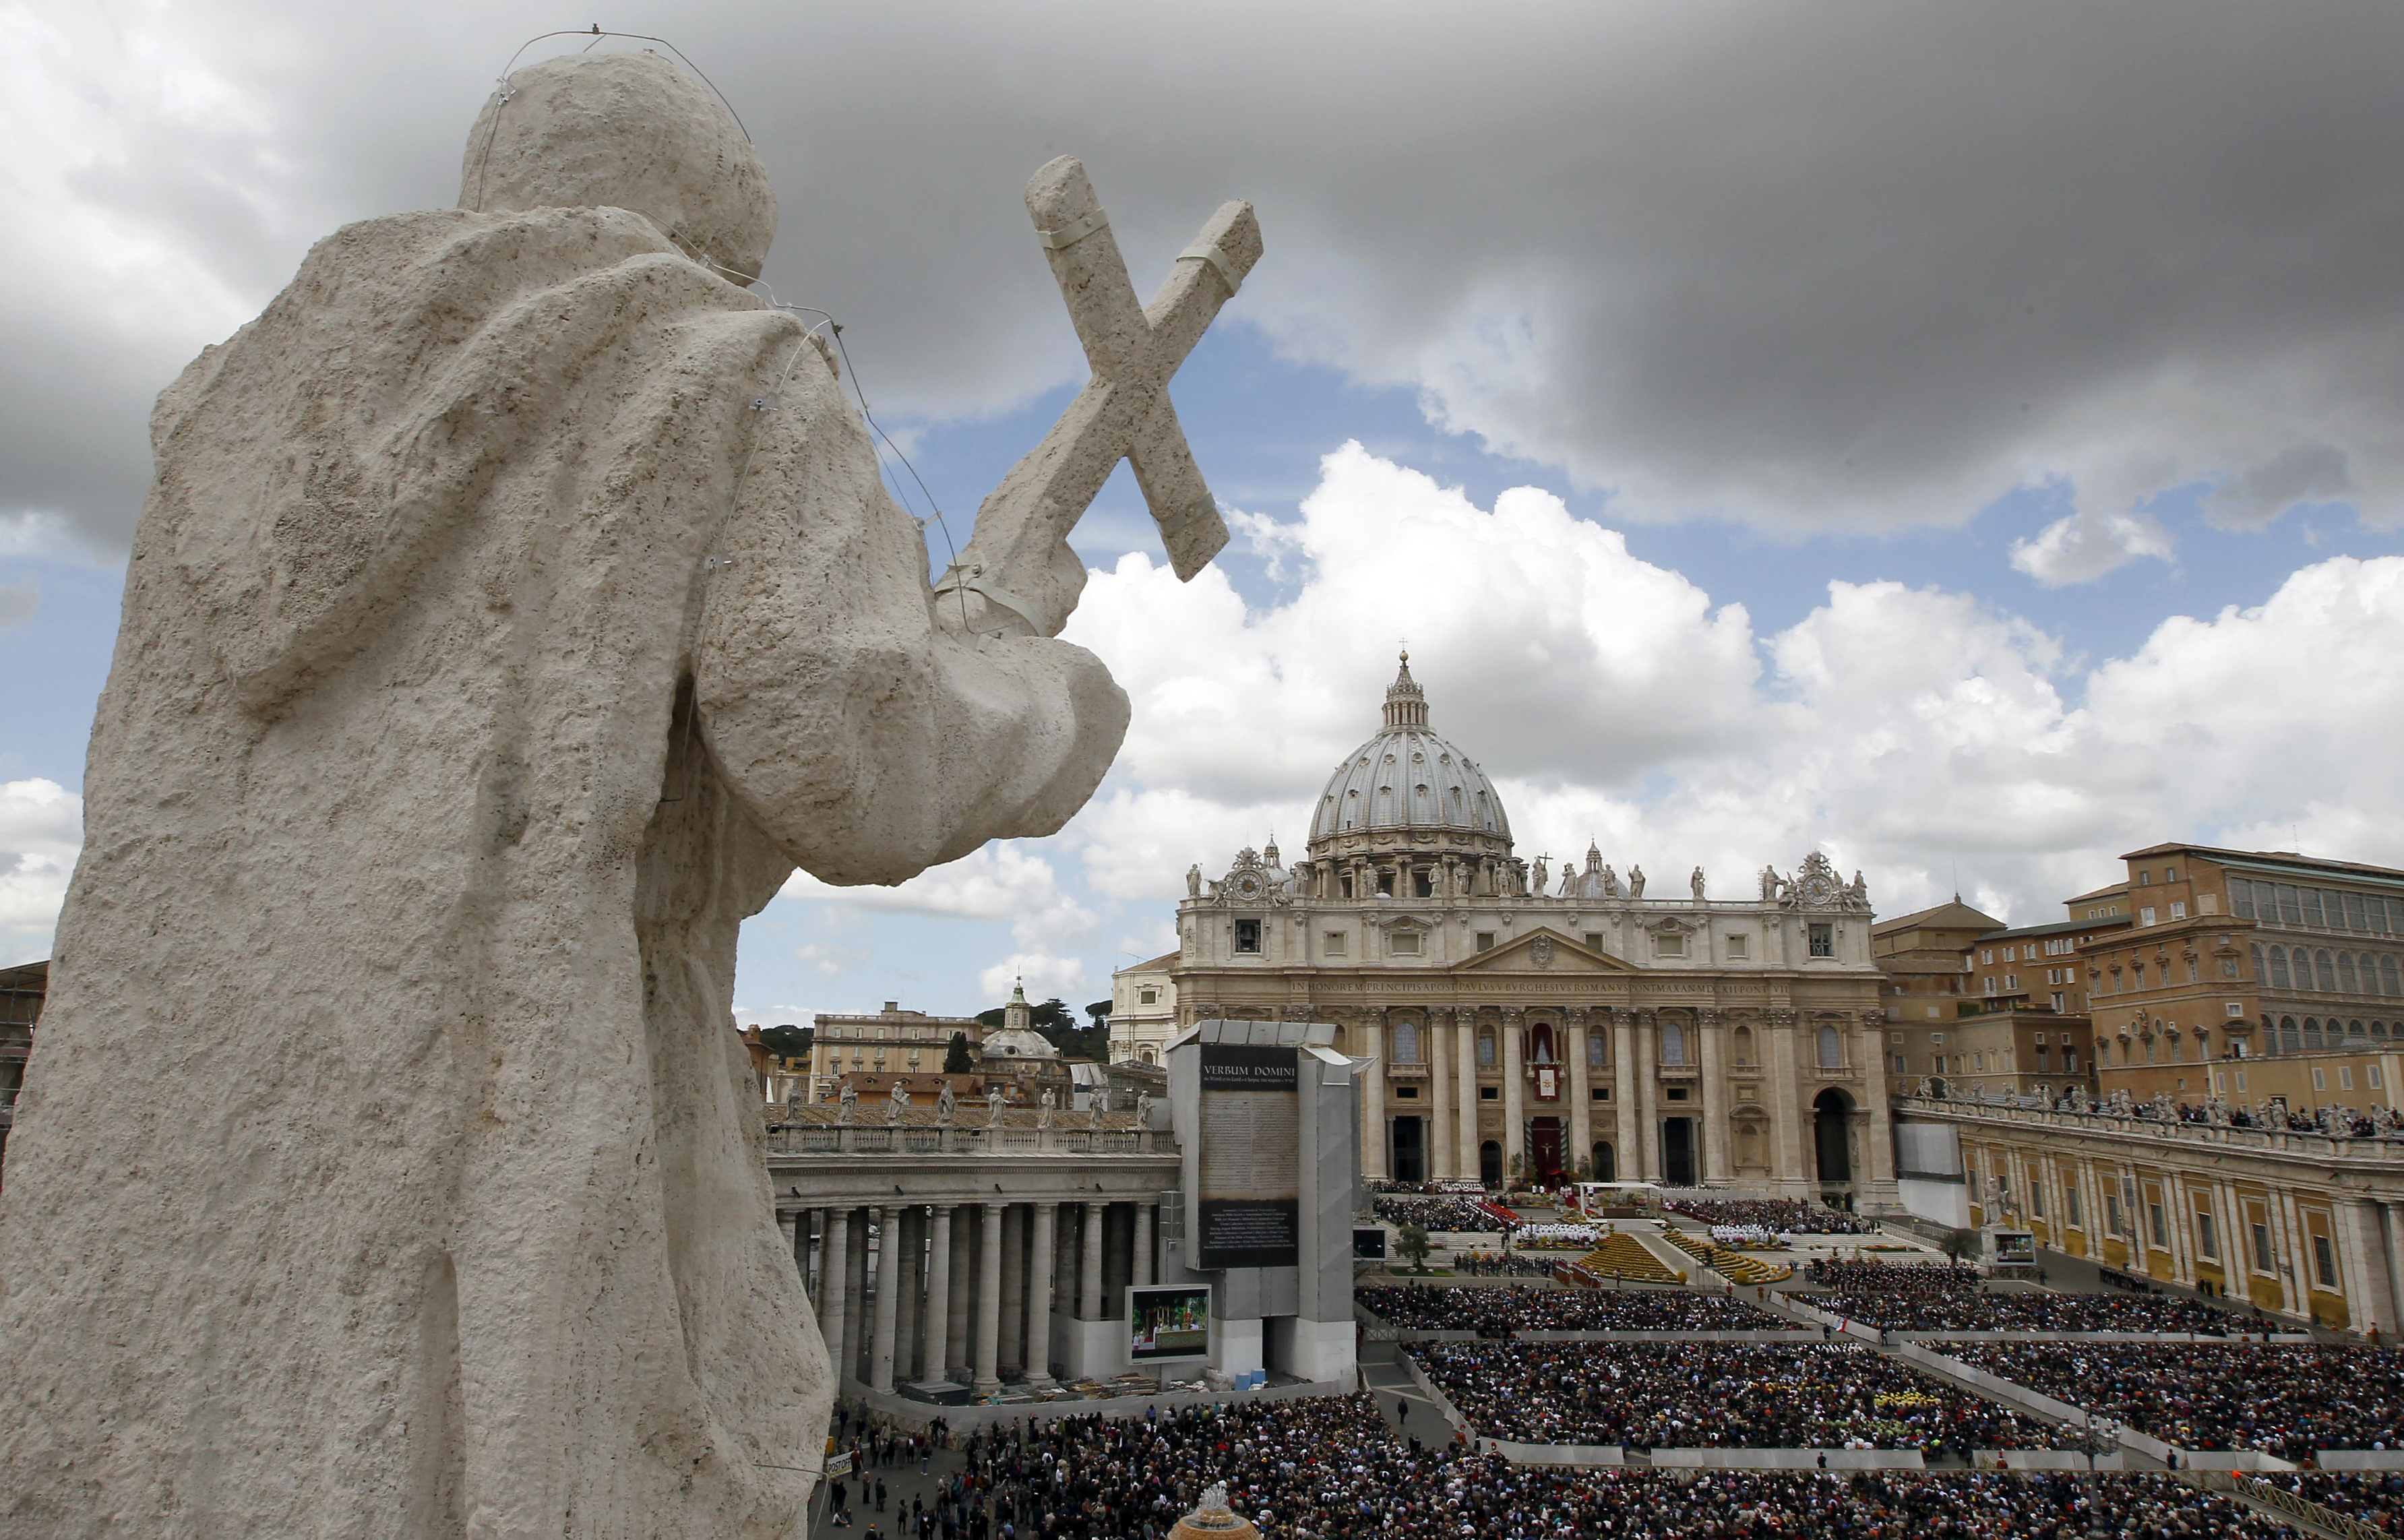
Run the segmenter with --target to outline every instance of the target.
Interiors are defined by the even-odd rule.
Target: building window
[[[1818,1066],[1824,1069],[1842,1068],[1842,1046],[1839,1033],[1835,1026],[1824,1025],[1819,1028],[1817,1036]]]
[[[1482,1067],[1493,1067],[1496,1063],[1496,1041],[1492,1030],[1480,1030],[1476,1039],[1476,1061]]]
[[[1811,922],[1809,926],[1809,955],[1812,958],[1833,958],[1835,954],[1833,940],[1833,924],[1828,922]]]
[[[1261,950],[1261,925],[1258,919],[1237,919],[1234,927],[1234,951],[1238,954],[1258,954]]]
[[[1665,1066],[1682,1067],[1686,1064],[1684,1030],[1682,1024],[1675,1022],[1664,1022],[1660,1029],[1660,1062]]]
[[[1157,1003],[1158,994],[1157,988],[1146,987],[1139,990],[1139,1003],[1146,1005]]]
[[[1347,955],[1348,940],[1348,933],[1340,931],[1325,932],[1323,938],[1323,955],[1330,957],[1342,957]]]
[[[1666,1099],[1672,1102],[1683,1102],[1688,1100],[1688,1087],[1682,1085],[1674,1085],[1665,1088]]]
[[[1749,936],[1742,934],[1731,934],[1726,938],[1726,955],[1731,960],[1746,960],[1749,957]]]
[[[1607,1086],[1598,1086],[1591,1089],[1591,1099],[1598,1102],[1608,1102],[1612,1099],[1611,1087]]]
[[[2119,1199],[2117,1194],[2106,1193],[2105,1232],[2117,1236],[2122,1233],[2122,1226]]]
[[[2320,1287],[2334,1293],[2338,1288],[2339,1282],[2333,1248],[2327,1235],[2314,1234],[2311,1237],[2315,1276]]]
[[[2006,993],[2018,993],[2018,981],[2016,973],[2006,973],[2004,983],[2004,987]]]
[[[1492,949],[1495,944],[1495,932],[1476,932],[1475,936],[1475,951],[1481,952]]]
[[[1908,1073],[1906,1057],[1902,1054],[1895,1054],[1891,1057],[1891,1072],[1897,1076],[1902,1076]]]
[[[2140,926],[2153,927],[2157,922],[2157,909],[2153,906],[2140,906],[2138,914]]]
[[[2173,901],[2169,906],[2171,918],[2175,921],[2187,917],[2187,903],[2183,901]]]
[[[1493,1086],[1480,1086],[1479,1091],[1480,1099],[1491,1101],[1500,1099],[1500,1088]]]
[[[1392,1062],[1402,1065],[1416,1065],[1419,1063],[1419,1033],[1417,1024],[1405,1021],[1397,1024],[1394,1028],[1391,1051]]]
[[[1601,932],[1586,932],[1583,938],[1585,945],[1590,950],[1598,952],[1604,950],[1603,944],[1604,938]]]
[[[1419,1099],[1419,1086],[1410,1085],[1395,1087],[1394,1093],[1398,1099]]]
[[[2266,1224],[2254,1223],[2250,1225],[2253,1247],[2253,1270],[2262,1274],[2275,1276],[2275,1264],[2270,1229]]]
[[[2199,1254],[2206,1258],[2217,1261],[2219,1255],[2213,1216],[2208,1211],[2198,1211],[2194,1216],[2194,1230]]]
[[[1398,931],[1391,933],[1390,940],[1391,950],[1394,955],[1415,956],[1421,952],[1421,938],[1419,932],[1411,931]]]
[[[1590,1068],[1604,1068],[1607,1063],[1606,1044],[1600,1033],[1590,1033],[1586,1041],[1586,1058]]]
[[[1995,953],[1991,947],[1982,951],[1980,961],[1982,966],[1994,964],[1995,959]]]
[[[2064,1194],[2065,1222],[2071,1228],[2083,1228],[2080,1196],[2076,1186],[2065,1186]]]
[[[1655,938],[1656,956],[1667,958],[1683,958],[1685,954],[1685,938],[1682,933],[1665,932],[1656,934]]]
[[[2159,1250],[2168,1250],[2169,1242],[2166,1217],[2162,1205],[2157,1202],[2148,1204],[2148,1219],[2153,1248]]]

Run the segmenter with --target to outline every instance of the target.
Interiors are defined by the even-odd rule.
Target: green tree
[[[1405,1223],[1400,1227],[1396,1239],[1396,1251],[1405,1258],[1412,1263],[1414,1271],[1424,1274],[1427,1270],[1427,1259],[1432,1248],[1429,1235],[1425,1228],[1415,1223]]]
[[[1976,1262],[1980,1251],[1980,1233],[1975,1228],[1954,1228],[1949,1230],[1943,1241],[1944,1253],[1957,1262]]]
[[[814,1028],[802,1028],[788,1024],[763,1029],[760,1034],[761,1043],[778,1057],[789,1059],[804,1057],[809,1053],[814,1037]]]
[[[964,1075],[973,1072],[967,1038],[965,1031],[957,1031],[951,1036],[942,1071],[947,1075]]]

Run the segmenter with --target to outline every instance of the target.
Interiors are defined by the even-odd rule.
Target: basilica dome
[[[1335,767],[1313,816],[1308,847],[1315,858],[1377,835],[1406,835],[1410,844],[1451,845],[1501,854],[1508,852],[1510,836],[1505,810],[1487,776],[1461,751],[1429,728],[1425,694],[1409,673],[1405,652],[1397,678],[1386,693],[1383,728]]]

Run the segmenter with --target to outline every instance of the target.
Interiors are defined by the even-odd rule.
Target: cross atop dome
[[[1423,691],[1409,673],[1407,651],[1404,650],[1396,680],[1387,689],[1384,708],[1384,725],[1389,728],[1405,727],[1425,727],[1429,721]]]

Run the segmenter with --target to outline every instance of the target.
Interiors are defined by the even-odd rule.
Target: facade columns
[[[1636,1090],[1638,1133],[1636,1153],[1639,1162],[1637,1179],[1656,1183],[1662,1177],[1659,1123],[1656,1108],[1659,1055],[1656,1015],[1651,1009],[1636,1012],[1635,1046],[1637,1063]]]
[[[847,1210],[830,1209],[823,1211],[823,1239],[819,1258],[820,1297],[818,1312],[818,1323],[836,1379],[835,1388],[839,1393],[842,1381],[853,1368],[846,1360],[844,1346],[848,1324],[846,1307],[850,1216]]]
[[[2397,1323],[2390,1305],[2391,1288],[2387,1277],[2378,1203],[2365,1199],[2332,1204],[2341,1271],[2341,1282],[2348,1305],[2349,1327],[2361,1334],[2376,1327],[2383,1339],[2393,1337]]]
[[[980,1394],[989,1394],[999,1389],[999,1332],[1001,1317],[1002,1241],[1006,1206],[999,1201],[982,1204],[978,1251],[979,1256],[974,1303],[975,1313],[971,1388]]]
[[[894,1364],[899,1296],[902,1289],[898,1277],[902,1210],[897,1207],[885,1207],[876,1211],[878,1225],[876,1300],[870,1352],[870,1389],[889,1393],[894,1387]]]
[[[1432,1178],[1456,1177],[1460,1169],[1455,1152],[1456,1131],[1448,1090],[1453,1056],[1450,1050],[1452,1011],[1439,1006],[1427,1009],[1423,1027],[1429,1082],[1430,1109],[1426,1149],[1427,1171]],[[1447,881],[1451,882],[1449,863],[1447,869]]]
[[[1360,1146],[1363,1176],[1374,1181],[1390,1176],[1388,1151],[1390,1141],[1385,1109],[1386,1065],[1384,1056],[1382,1012],[1366,1008],[1355,1014],[1362,1039],[1362,1056],[1372,1061],[1361,1078],[1362,1129]]]
[[[1154,1205],[1139,1201],[1134,1207],[1134,1244],[1130,1282],[1135,1286],[1148,1286],[1155,1281]]]
[[[928,1381],[944,1378],[946,1339],[948,1335],[954,1209],[951,1205],[933,1205],[929,1219],[929,1241],[924,1311],[921,1373]]]
[[[1464,1180],[1477,1180],[1480,1174],[1480,1142],[1478,1135],[1479,1089],[1475,1056],[1476,1015],[1473,1009],[1461,1009],[1455,1012],[1455,1060],[1458,1071],[1459,1174]]]
[[[1883,1043],[1885,1018],[1882,1011],[1864,1011],[1856,1018],[1860,1041],[1853,1069],[1864,1076],[1862,1099],[1867,1112],[1865,1156],[1855,1177],[1855,1188],[1861,1199],[1894,1199],[1895,1180]]]
[[[1816,1150],[1807,1158],[1802,1134],[1815,1093],[1799,1074],[1796,1047],[1796,1013],[1790,1009],[1776,1009],[1768,1013],[1765,1026],[1772,1083],[1781,1091],[1769,1099],[1772,1142],[1777,1155],[1776,1177],[1799,1195],[1817,1193]]]
[[[1565,1153],[1564,1167],[1572,1173],[1591,1158],[1591,1099],[1587,1041],[1587,1010],[1583,1007],[1571,1007],[1563,1010],[1565,1051],[1570,1101],[1569,1134],[1571,1148]]]
[[[1725,1078],[1724,1013],[1708,1007],[1695,1013],[1699,1046],[1702,1130],[1700,1173],[1705,1182],[1725,1182],[1730,1177],[1729,1154],[1733,1137],[1728,1118],[1728,1096]]]
[[[1041,1387],[1055,1383],[1050,1372],[1049,1352],[1056,1251],[1056,1222],[1060,1204],[1041,1201],[1033,1206],[1032,1233],[1028,1246],[1030,1277],[1027,1305],[1026,1372],[1028,1382]]]
[[[1642,1156],[1636,1132],[1635,1087],[1639,1082],[1634,1057],[1634,1012],[1621,1007],[1611,1012],[1614,1087],[1614,1177],[1621,1181],[1642,1181],[1643,1170]]]
[[[1526,1170],[1524,1034],[1525,1010],[1508,1006],[1502,1011],[1502,1042],[1503,1127],[1502,1146],[1506,1184],[1515,1172],[1524,1176]]]
[[[1076,1318],[1084,1321],[1105,1320],[1102,1297],[1104,1225],[1107,1205],[1098,1201],[1088,1201],[1083,1204],[1080,1277]]]

